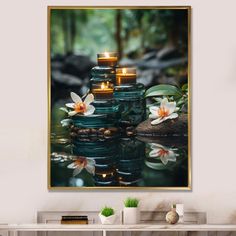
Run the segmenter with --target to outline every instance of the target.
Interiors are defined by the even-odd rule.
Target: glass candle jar
[[[115,75],[115,71],[113,68],[109,67],[99,67],[97,66],[93,68],[91,73],[92,77],[90,81],[90,89],[93,94],[95,98],[95,100],[109,100],[113,98],[114,87]]]
[[[116,85],[121,86],[119,85],[136,84],[136,69],[134,68],[117,68],[116,71]]]
[[[105,53],[101,53],[97,54],[97,58],[98,66],[104,66],[115,67],[117,64],[118,58],[118,54],[115,52],[103,52]]]
[[[114,88],[113,83],[106,81],[107,82],[93,83],[92,86],[92,93],[94,96],[95,100],[108,100],[113,98],[113,94]]]
[[[139,83],[136,84],[118,85],[115,86],[114,91],[114,97],[116,101],[120,104],[121,116],[120,122],[119,122],[121,127],[126,126],[124,127],[131,126],[136,126],[140,123],[145,120],[146,116],[146,102],[144,96],[145,92],[145,88],[143,84]]]

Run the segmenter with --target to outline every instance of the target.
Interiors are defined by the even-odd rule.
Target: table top
[[[126,225],[104,225],[98,224],[78,225],[74,225],[52,224],[0,224],[0,230],[19,231],[236,231],[236,225],[225,224],[219,225],[221,224],[204,224],[200,225],[196,224],[181,224],[171,225],[165,224],[160,225],[156,224],[148,224]]]

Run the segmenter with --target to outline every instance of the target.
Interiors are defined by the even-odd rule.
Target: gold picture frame
[[[192,58],[191,50],[191,6],[48,6],[47,9],[47,85],[48,109],[48,136],[47,134],[48,143],[47,154],[48,152],[47,163],[47,185],[49,190],[97,190],[135,190],[137,191],[142,190],[151,191],[149,190],[166,191],[175,191],[192,190],[192,171],[191,148],[191,56]],[[69,187],[55,186],[51,186],[51,163],[50,159],[51,149],[51,90],[51,55],[50,51],[51,47],[51,11],[56,9],[65,10],[69,10],[76,9],[74,10],[94,9],[163,9],[178,10],[183,9],[187,10],[188,14],[188,90],[188,152],[188,185],[184,187],[122,187],[116,186],[102,187],[98,186],[92,187]]]

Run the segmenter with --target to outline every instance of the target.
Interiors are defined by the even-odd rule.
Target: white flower
[[[168,100],[169,99],[165,98],[161,100],[161,102],[160,107],[155,106],[151,106],[149,109],[151,113],[149,116],[149,118],[154,119],[151,123],[152,125],[156,125],[166,120],[170,119],[174,119],[178,117],[178,114],[176,113],[174,113],[180,109],[177,107],[176,106],[176,102],[168,102]]]
[[[79,174],[83,169],[86,169],[89,173],[94,175],[95,173],[95,161],[92,159],[88,159],[84,157],[78,157],[77,160],[76,160],[67,166],[67,168],[71,169],[75,169],[73,173],[73,176],[75,176]]]
[[[159,158],[161,158],[160,159],[164,165],[167,165],[168,161],[175,162],[176,162],[176,157],[179,155],[174,152],[175,149],[168,148],[161,145],[160,144],[152,143],[151,145],[151,149],[152,149],[149,154],[150,157]]]
[[[86,116],[93,114],[95,110],[95,108],[93,105],[89,105],[94,101],[94,97],[93,94],[88,94],[83,102],[80,96],[73,92],[71,92],[71,96],[72,100],[75,103],[68,103],[67,102],[66,107],[73,109],[73,110],[68,112],[68,115],[71,116],[78,114],[76,113],[82,114]]]

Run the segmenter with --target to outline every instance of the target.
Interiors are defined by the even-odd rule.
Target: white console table
[[[18,232],[50,232],[85,232],[89,231],[96,232],[101,232],[103,236],[106,236],[108,232],[167,232],[197,232],[201,231],[208,232],[220,232],[218,231],[236,232],[236,225],[213,225],[207,224],[199,225],[193,224],[183,225],[185,224],[167,225],[142,224],[136,225],[103,225],[99,224],[77,225],[71,225],[49,224],[10,224],[8,225],[0,225],[0,234],[7,231],[9,235],[14,235]]]

